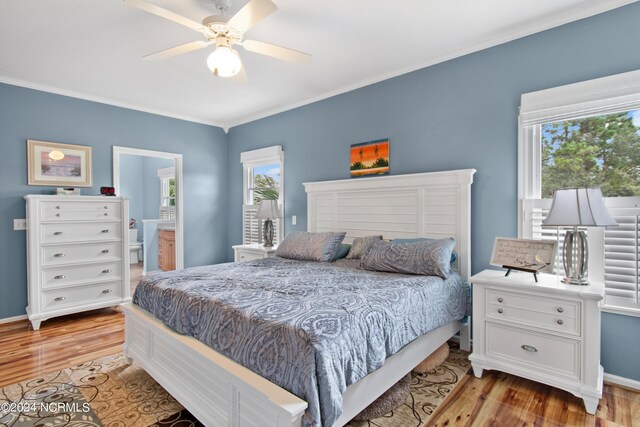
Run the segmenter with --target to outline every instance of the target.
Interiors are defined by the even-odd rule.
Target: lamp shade
[[[607,209],[600,189],[594,188],[573,188],[556,190],[550,211],[543,225],[548,226],[600,226],[602,227],[618,225],[616,221],[612,218]]]
[[[259,207],[257,214],[257,218],[269,219],[272,218],[279,218],[281,215],[278,204],[278,200],[262,200]]]

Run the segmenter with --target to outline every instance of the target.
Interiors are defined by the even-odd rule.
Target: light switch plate
[[[27,228],[27,223],[26,219],[14,219],[14,230],[26,230]]]
[[[297,217],[296,215],[292,215],[291,219],[292,223],[292,225],[296,225],[297,223]]]

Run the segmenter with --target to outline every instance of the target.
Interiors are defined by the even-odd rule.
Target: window
[[[523,95],[520,116],[519,171],[519,235],[526,238],[554,239],[559,242],[559,258],[565,230],[543,226],[555,189],[586,186],[601,188],[610,212],[620,225],[609,229],[587,228],[590,254],[589,276],[604,280],[606,291],[604,309],[609,311],[640,316],[640,90],[640,73],[635,72]],[[561,261],[555,265],[558,273],[563,275]]]
[[[256,218],[257,211],[261,201],[269,199],[278,200],[281,210],[284,216],[283,195],[284,154],[280,146],[274,146],[241,153],[241,160],[243,167],[243,244],[258,243],[263,243],[263,220]],[[275,243],[279,243],[282,239],[283,218],[276,218],[274,222]]]
[[[158,177],[160,180],[160,210],[159,219],[171,219],[175,220],[176,189],[175,172],[175,168],[173,167],[158,169]]]

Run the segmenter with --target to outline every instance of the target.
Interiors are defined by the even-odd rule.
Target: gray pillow
[[[391,244],[411,243],[426,241],[433,241],[438,239],[428,238],[407,238],[405,239],[395,239],[391,240]],[[457,259],[457,253],[454,251],[452,251],[451,258],[451,263],[455,262]]]
[[[373,235],[360,238],[355,238],[352,243],[352,246],[346,258],[349,259],[360,259],[375,242],[383,240],[381,235]]]
[[[290,233],[278,247],[275,253],[276,256],[297,260],[310,261],[329,262],[333,260],[334,256],[346,234],[345,232],[330,232],[314,233],[297,231]]]
[[[406,274],[414,274],[438,276],[446,279],[450,273],[450,261],[455,242],[453,238],[425,241],[410,243],[393,243],[383,241],[377,242],[365,253],[361,260],[361,268],[369,270],[390,272]]]

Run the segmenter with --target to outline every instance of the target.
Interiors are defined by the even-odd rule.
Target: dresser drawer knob
[[[498,298],[498,302],[501,303],[503,302],[503,298],[499,297],[501,298]]]
[[[56,217],[60,217],[61,215],[62,214],[58,213],[57,212]]]
[[[501,308],[497,310],[499,314],[502,314],[503,312],[503,308],[502,310]]]
[[[105,269],[101,271],[103,272],[102,273],[106,274],[111,272],[113,270],[109,269]]]
[[[66,298],[61,296],[62,297],[57,297],[53,300],[56,301],[62,301],[66,300]]]
[[[108,205],[107,207],[105,204],[104,209],[108,209]]]
[[[562,313],[564,312],[564,308],[562,307],[558,307],[557,310],[558,313]]]
[[[52,234],[58,236],[63,234],[63,232],[59,231],[55,232]]]
[[[108,294],[112,292],[112,290],[110,289],[106,289],[101,292],[104,294]]]
[[[58,210],[62,208],[58,205],[54,208],[57,209],[58,209]]]
[[[563,325],[563,323],[564,323],[562,319],[558,319],[557,322],[558,325]]]
[[[67,276],[63,275],[57,275],[53,278],[56,280],[64,279]]]
[[[101,251],[101,253],[106,254],[111,253],[111,250],[109,249],[105,249]]]
[[[521,346],[522,349],[529,352],[537,352],[538,350],[534,346],[528,345],[527,346],[526,344]]]
[[[104,229],[100,231],[103,233],[110,233],[110,230],[108,229]]]
[[[105,211],[104,216],[108,216],[108,212],[107,214]]]
[[[63,257],[66,255],[63,253],[58,253],[54,254],[54,257]]]

